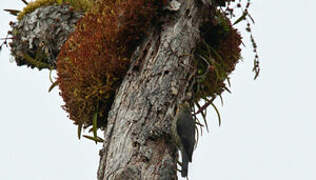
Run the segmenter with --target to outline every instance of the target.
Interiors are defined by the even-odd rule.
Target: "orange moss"
[[[76,31],[70,37],[64,45],[59,55],[57,63],[58,80],[61,94],[65,103],[63,107],[69,114],[70,118],[78,125],[86,127],[92,125],[92,118],[94,113],[98,111],[97,128],[105,127],[107,115],[113,101],[115,93],[121,82],[129,66],[131,54],[145,34],[148,27],[153,19],[157,14],[160,5],[160,1],[152,0],[105,0],[103,1],[98,1],[95,9],[90,12],[78,22]]]

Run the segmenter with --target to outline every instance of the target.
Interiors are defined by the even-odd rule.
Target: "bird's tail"
[[[189,160],[188,156],[184,153],[182,153],[182,164],[181,175],[182,177],[186,177],[188,174],[188,164]]]

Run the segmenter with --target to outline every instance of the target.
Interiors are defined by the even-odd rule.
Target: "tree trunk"
[[[108,123],[105,133],[104,147],[100,152],[100,161],[98,173],[98,180],[102,180],[113,179],[117,180],[136,179],[177,179],[177,168],[176,160],[178,156],[176,146],[171,140],[171,121],[174,117],[177,104],[191,95],[190,85],[193,83],[192,78],[196,71],[193,61],[194,57],[192,55],[197,43],[200,38],[199,29],[202,13],[205,7],[192,0],[190,1],[180,1],[181,5],[180,9],[176,12],[170,12],[163,18],[161,29],[150,29],[149,35],[139,48],[135,51],[129,70],[122,83],[120,88],[117,93],[111,110],[108,116]]]

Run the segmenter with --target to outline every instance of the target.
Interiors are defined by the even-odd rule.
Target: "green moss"
[[[200,99],[204,99],[210,97],[215,97],[221,94],[224,90],[228,90],[224,82],[228,77],[228,76],[234,69],[240,58],[240,51],[241,37],[235,28],[233,28],[230,21],[222,12],[218,11],[215,16],[211,19],[205,22],[200,28],[202,40],[196,49],[195,54],[196,64],[198,68],[198,80],[195,86],[195,100],[197,103]]]
[[[40,60],[36,58],[36,59],[33,58],[27,54],[24,54],[23,57],[26,62],[30,65],[38,68],[39,69],[47,68],[48,69],[54,69],[54,67],[53,66],[43,62]]]
[[[28,4],[18,15],[17,19],[20,21],[24,16],[24,15],[32,12],[36,9],[42,6],[45,6],[55,4],[61,5],[63,3],[69,3],[75,10],[80,11],[87,11],[92,7],[93,3],[93,1],[91,0],[36,0],[36,1],[28,3]]]

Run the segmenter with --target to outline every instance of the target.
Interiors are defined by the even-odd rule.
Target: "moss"
[[[123,0],[119,1],[111,0],[97,2],[96,8],[90,12],[78,22],[76,31],[71,35],[62,48],[57,61],[57,70],[59,86],[61,91],[61,95],[65,103],[63,107],[69,114],[71,120],[80,127],[88,127],[93,124],[92,120],[95,113],[97,113],[97,128],[106,127],[108,112],[114,99],[115,93],[121,83],[130,63],[130,59],[133,52],[145,34],[154,17],[157,16],[158,10],[161,6],[157,0],[134,0],[136,1]]]
[[[199,79],[195,86],[196,101],[198,102],[201,98],[214,97],[221,94],[224,90],[228,90],[224,82],[228,77],[228,76],[234,69],[240,58],[240,51],[241,37],[236,29],[232,27],[232,25],[230,21],[221,11],[217,11],[215,16],[207,21],[203,23],[200,29],[202,40],[198,46],[195,53],[196,61],[198,68],[198,73]]]
[[[75,10],[80,11],[85,11],[89,10],[92,6],[93,4],[92,0],[36,0],[36,1],[28,3],[28,5],[18,14],[17,18],[20,22],[24,16],[25,15],[32,12],[36,9],[42,6],[45,6],[55,4],[61,5],[63,3],[69,3]]]
[[[51,65],[41,61],[41,59],[38,59],[42,57],[36,57],[35,59],[30,56],[31,55],[25,54],[23,56],[24,59],[27,63],[28,64],[33,67],[37,67],[39,69],[47,68],[48,69],[54,69],[54,66]]]

